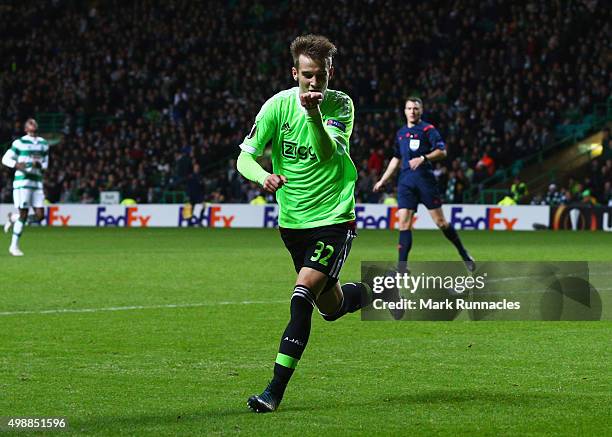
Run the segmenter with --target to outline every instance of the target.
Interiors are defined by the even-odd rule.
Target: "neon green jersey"
[[[279,218],[279,226],[289,228],[310,228],[345,222],[355,219],[354,206],[354,191],[357,171],[349,155],[349,139],[353,128],[354,112],[352,100],[343,92],[328,89],[320,106],[324,127],[338,147],[333,157],[323,162],[318,161],[312,147],[312,139],[308,132],[305,109],[299,103],[299,88],[296,87],[279,93],[268,100],[262,107],[249,134],[241,145],[241,149],[256,156],[261,156],[267,144],[271,142],[272,148],[271,153],[273,172],[285,176],[288,182],[276,192],[276,198],[280,207]]]

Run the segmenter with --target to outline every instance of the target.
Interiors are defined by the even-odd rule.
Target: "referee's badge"
[[[409,146],[410,150],[415,151],[419,149],[420,145],[420,140],[418,139],[411,139],[409,143]]]

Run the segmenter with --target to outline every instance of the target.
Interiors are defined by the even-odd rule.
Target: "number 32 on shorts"
[[[310,259],[311,261],[316,262],[318,261],[322,266],[328,266],[328,262],[330,258],[334,253],[334,249],[332,245],[327,245],[321,241],[317,241],[315,251],[314,249],[314,254]]]

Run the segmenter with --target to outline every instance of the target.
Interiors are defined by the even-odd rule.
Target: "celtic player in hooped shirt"
[[[5,153],[2,158],[2,164],[15,170],[13,185],[13,196],[15,209],[19,209],[19,213],[8,214],[8,220],[4,226],[4,231],[8,233],[12,226],[13,230],[9,253],[14,256],[24,256],[19,247],[19,241],[27,220],[29,209],[34,208],[38,223],[44,218],[44,209],[43,174],[48,166],[48,156],[49,146],[45,139],[36,135],[38,126],[36,120],[30,118],[25,123],[25,135],[13,141],[12,146]]]
[[[276,410],[307,343],[310,331],[312,313],[315,305],[325,320],[332,321],[357,310],[370,301],[370,287],[361,283],[351,283],[340,286],[338,282],[339,273],[348,256],[355,233],[354,190],[357,173],[349,154],[349,140],[353,125],[354,111],[351,99],[344,93],[326,88],[333,75],[332,58],[336,51],[335,47],[325,36],[307,35],[296,38],[290,46],[294,63],[292,73],[299,86],[276,94],[263,105],[250,132],[241,146],[242,151],[238,159],[238,171],[248,179],[257,182],[270,192],[275,193],[280,208],[279,226],[282,239],[292,257],[297,277],[290,303],[290,320],[281,338],[279,350],[275,363],[273,379],[262,393],[249,398],[247,404],[255,412],[269,412]],[[255,161],[270,141],[272,145],[272,162],[273,174],[268,173]]]

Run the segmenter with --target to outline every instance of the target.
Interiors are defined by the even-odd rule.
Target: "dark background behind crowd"
[[[439,128],[449,147],[448,160],[436,164],[436,176],[448,202],[468,201],[465,192],[516,161],[556,142],[560,126],[580,121],[596,104],[609,100],[612,78],[609,67],[611,9],[599,1],[570,1],[436,0],[427,2],[383,1],[292,2],[288,1],[67,1],[57,0],[48,2],[3,2],[0,6],[0,139],[4,149],[22,132],[24,119],[42,113],[60,113],[62,140],[52,148],[46,182],[47,198],[53,202],[98,202],[100,190],[116,190],[140,203],[168,201],[165,192],[184,191],[193,202],[247,202],[259,194],[258,187],[243,180],[235,170],[235,156],[261,105],[276,92],[291,86],[289,44],[300,33],[322,33],[337,44],[336,75],[329,87],[345,91],[353,98],[357,112],[350,150],[359,171],[357,200],[375,203],[383,199],[370,191],[393,152],[395,131],[404,123],[403,108],[405,96],[416,93],[425,100],[425,118]],[[604,194],[611,177],[605,159],[599,164],[597,180],[580,181],[584,189]],[[0,169],[0,200],[10,203],[12,172]]]

